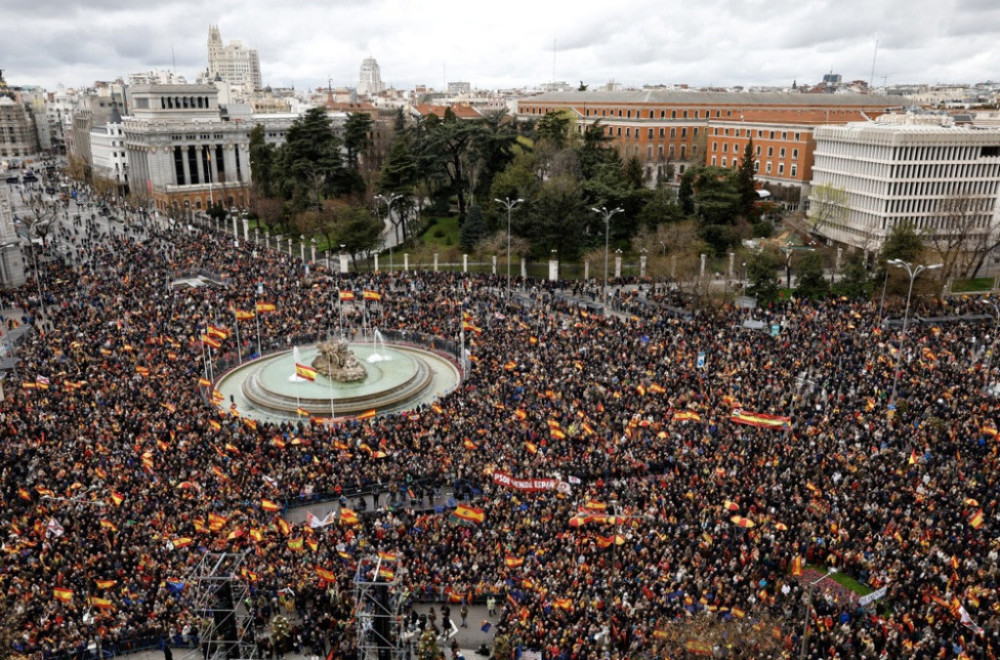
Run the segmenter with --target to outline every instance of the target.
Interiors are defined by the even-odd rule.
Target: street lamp
[[[918,265],[914,268],[912,264],[898,259],[894,259],[887,262],[889,265],[902,268],[906,270],[910,278],[905,310],[902,330],[896,362],[896,369],[893,381],[893,385],[889,402],[889,409],[893,410],[897,389],[908,323],[908,315],[914,282],[917,276],[926,270],[932,270],[941,268],[944,264]]]
[[[813,590],[819,583],[837,573],[836,567],[830,567],[827,573],[806,585],[806,601],[805,616],[802,642],[800,650],[800,660],[805,660],[809,634],[809,626],[812,607],[812,602]]]
[[[509,196],[502,200],[497,198],[494,201],[505,207],[507,211],[507,295],[509,299],[510,293],[511,269],[511,214],[514,207],[523,202],[523,199],[519,198],[515,200],[511,200]]]
[[[375,196],[375,200],[379,200],[386,204],[387,210],[386,222],[391,223],[391,206],[396,200],[404,198],[402,194],[391,194],[387,197],[381,194]],[[389,242],[390,262],[390,271],[393,271],[393,245],[391,241]],[[396,237],[398,240],[398,233]]]
[[[994,325],[994,334],[991,346],[988,350],[987,361],[985,367],[985,380],[984,385],[986,393],[990,393],[991,378],[992,360],[997,348],[997,341],[1000,334],[1000,306],[995,302],[989,299],[981,298],[978,303],[992,306],[996,315],[996,319]]]
[[[607,301],[608,264],[609,242],[609,233],[610,221],[613,216],[618,213],[623,212],[623,208],[619,207],[609,210],[604,207],[592,207],[590,210],[602,216],[605,226],[605,242],[604,275],[604,282],[602,294],[602,303],[606,309]]]

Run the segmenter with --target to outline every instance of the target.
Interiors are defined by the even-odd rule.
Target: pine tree
[[[464,252],[468,253],[473,251],[476,244],[486,237],[489,233],[489,229],[483,217],[482,211],[478,205],[474,205],[469,208],[466,219],[461,228],[460,244]]]

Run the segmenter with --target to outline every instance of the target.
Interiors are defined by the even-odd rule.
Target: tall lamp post
[[[512,209],[524,201],[520,198],[513,200],[508,197],[502,200],[497,198],[494,201],[505,207],[507,211],[507,252],[506,256],[507,262],[507,296],[509,299],[511,286],[511,219]]]
[[[381,194],[375,195],[375,200],[379,200],[386,204],[387,208],[387,212],[386,221],[391,223],[391,205],[397,200],[403,198],[403,194],[391,194],[387,197]],[[389,246],[390,258],[390,271],[393,271],[393,246],[391,241]]]
[[[915,268],[911,263],[896,259],[887,261],[888,265],[903,268],[907,271],[910,279],[899,348],[897,356],[895,373],[889,403],[890,410],[895,409],[893,408],[896,395],[908,324],[908,315],[914,282],[917,276],[927,270],[932,270],[941,268],[944,264],[918,265]]]
[[[609,234],[610,220],[615,214],[623,212],[623,208],[619,207],[609,210],[604,207],[592,207],[592,211],[602,216],[605,226],[605,240],[604,271],[604,281],[602,295],[602,303],[606,309],[607,301],[608,267],[609,241]]]
[[[828,572],[819,578],[807,584],[806,591],[806,608],[802,642],[800,650],[800,660],[806,659],[806,651],[808,643],[812,605],[813,590],[819,583],[835,574],[838,569],[831,567]]]
[[[990,394],[992,360],[997,348],[998,337],[1000,337],[1000,305],[993,301],[983,298],[979,300],[980,304],[991,305],[997,317],[994,324],[994,334],[991,346],[988,350],[987,359],[985,367],[984,387],[987,394]]]

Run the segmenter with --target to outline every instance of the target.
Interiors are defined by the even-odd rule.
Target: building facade
[[[113,183],[119,194],[124,196],[128,191],[128,169],[123,120],[118,110],[114,108],[108,123],[94,128],[90,134],[91,151],[93,159],[92,174],[94,178],[100,178]]]
[[[13,222],[13,214],[9,196],[10,187],[4,183],[0,182],[0,288],[12,288],[22,286],[25,282],[25,272],[23,256],[21,252],[20,243]]]
[[[928,241],[947,239],[961,231],[970,246],[997,233],[1000,210],[1000,129],[954,125],[950,117],[893,114],[880,117],[877,121],[816,128],[812,188],[809,204],[809,217],[817,233],[829,239],[865,249],[877,249],[897,224],[909,223]]]
[[[809,181],[808,155],[811,150],[812,128],[827,123],[840,124],[877,116],[899,106],[905,99],[853,94],[827,94],[707,92],[656,89],[639,91],[555,92],[517,100],[516,113],[519,119],[537,119],[550,112],[569,111],[576,120],[578,132],[598,123],[624,158],[638,158],[644,165],[648,182],[658,180],[676,183],[688,167],[712,163],[713,155],[718,166],[732,167],[735,152],[737,164],[748,139],[754,138],[754,148],[760,147],[760,177],[765,183],[802,189]]]
[[[39,153],[40,149],[38,134],[35,123],[35,114],[29,109],[16,92],[8,88],[0,70],[0,160],[28,158],[35,156]]]
[[[357,93],[360,96],[365,96],[369,97],[376,96],[384,90],[384,85],[381,78],[379,63],[373,58],[369,57],[364,59],[360,67],[359,78]]]
[[[217,77],[228,83],[248,87],[251,91],[263,87],[258,52],[254,49],[246,48],[241,41],[235,40],[224,46],[217,26],[213,25],[209,27],[208,44],[208,77],[211,81]]]
[[[249,133],[252,127],[245,122],[224,120],[217,102],[217,90],[213,85],[153,85],[137,86],[131,90],[132,114],[123,119],[124,140],[127,157],[130,186],[133,193],[147,198],[162,211],[206,209],[210,204],[218,202],[230,207],[247,205],[251,178],[249,158]]]

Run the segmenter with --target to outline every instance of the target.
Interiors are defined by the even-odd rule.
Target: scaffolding
[[[255,638],[249,583],[243,576],[246,553],[210,553],[205,554],[195,568],[191,580],[193,589],[194,609],[199,621],[199,638],[202,642],[204,660],[222,660],[255,659],[260,657]]]
[[[381,557],[358,560],[354,581],[355,613],[358,660],[405,660],[405,650],[401,611],[402,600],[398,585],[398,576],[401,568],[398,558],[389,562]]]

